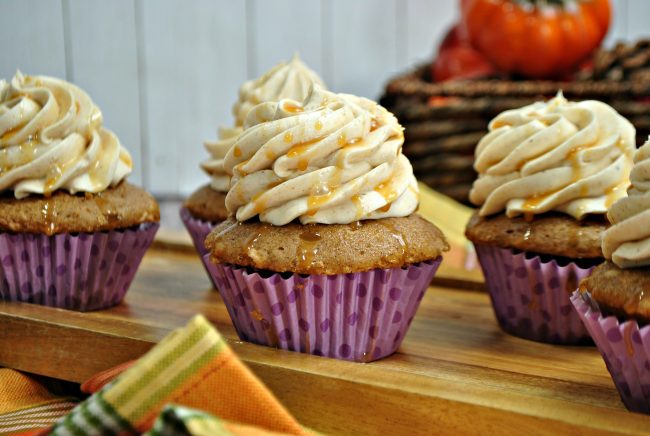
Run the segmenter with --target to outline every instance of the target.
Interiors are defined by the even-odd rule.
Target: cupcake
[[[276,102],[283,98],[288,98],[302,101],[307,95],[312,82],[324,86],[318,75],[307,67],[296,55],[290,62],[277,65],[257,79],[244,83],[239,90],[239,98],[232,108],[235,119],[235,126],[231,128],[220,128],[218,132],[219,139],[215,141],[206,141],[204,145],[210,154],[210,158],[201,164],[202,169],[210,176],[210,183],[199,188],[186,200],[180,212],[182,220],[192,238],[195,247],[202,259],[206,252],[204,242],[206,237],[213,228],[229,216],[225,204],[225,197],[230,185],[230,175],[225,172],[223,166],[224,157],[241,133],[247,113],[257,104],[264,102]]]
[[[474,166],[479,175],[471,190],[470,201],[481,208],[472,216],[465,234],[474,243],[497,319],[502,329],[514,335],[533,340],[561,344],[590,343],[589,335],[571,305],[570,296],[582,278],[587,276],[592,267],[602,262],[601,237],[608,224],[604,215],[612,203],[626,194],[635,146],[635,131],[633,126],[608,105],[597,101],[567,102],[560,93],[554,99],[501,113],[489,125],[489,132],[477,145]]]
[[[650,289],[650,140],[636,152],[634,166],[631,173],[631,185],[628,191],[629,196],[614,203],[607,215],[613,225],[604,232],[602,243],[602,249],[607,261],[593,269],[589,277],[582,281],[579,289],[572,297],[572,301],[603,357],[620,395],[627,408],[635,412],[650,413],[650,299],[645,295]]]
[[[401,152],[404,131],[393,115],[372,101],[350,95],[329,93],[316,85],[303,102],[286,99],[256,106],[247,115],[244,130],[224,159],[224,168],[232,177],[231,187],[226,197],[226,207],[234,215],[216,227],[207,238],[209,268],[241,339],[262,345],[355,361],[371,361],[390,355],[398,348],[448,245],[439,229],[414,213],[418,205],[418,187],[408,160]]]
[[[45,76],[25,76],[18,72],[10,83],[0,82],[0,299],[26,302],[81,311],[100,309],[118,304],[123,298],[147,249],[151,243],[158,227],[159,215],[158,205],[149,194],[125,181],[132,169],[131,157],[113,133],[104,127],[100,110],[83,90],[65,81]]]

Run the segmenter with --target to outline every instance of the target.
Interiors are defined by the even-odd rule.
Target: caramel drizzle
[[[318,232],[313,230],[308,226],[299,236],[300,241],[297,248],[296,257],[299,269],[306,271],[312,266],[315,258],[319,251],[318,244],[321,239],[321,234]]]

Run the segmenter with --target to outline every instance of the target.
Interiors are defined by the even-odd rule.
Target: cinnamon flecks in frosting
[[[276,102],[284,98],[303,101],[307,96],[312,84],[317,84],[324,88],[326,88],[319,76],[305,65],[297,55],[288,63],[283,62],[277,65],[257,79],[246,82],[239,88],[239,98],[233,107],[233,114],[235,118],[235,126],[231,128],[219,128],[218,133],[218,139],[214,141],[206,141],[204,145],[212,157],[201,164],[202,169],[211,177],[211,187],[217,191],[228,192],[231,177],[223,169],[223,159],[242,131],[242,127],[249,111],[258,104],[266,102]]]
[[[622,198],[612,205],[608,213],[608,217],[612,225],[604,234],[602,244],[603,254],[620,268],[628,268],[650,265],[650,138],[635,154],[634,165],[630,175],[631,185],[628,191],[628,197]]]
[[[470,201],[480,207],[480,216],[486,216],[505,211],[507,216],[540,214],[550,211],[562,212],[579,219],[588,214],[604,214],[616,200],[625,196],[635,145],[635,128],[607,104],[596,101],[569,102],[559,92],[556,97],[547,102],[538,102],[522,108],[501,113],[489,124],[489,132],[477,146],[474,166],[479,175],[470,193]]]
[[[394,116],[383,108],[370,100],[350,95],[327,92],[315,84],[312,93],[302,102],[284,99],[276,103],[262,103],[250,111],[244,125],[244,130],[224,159],[224,170],[233,176],[231,187],[226,199],[226,207],[241,222],[259,215],[260,221],[282,226],[298,218],[301,223],[345,224],[360,220],[408,216],[417,209],[419,193],[410,162],[401,152],[403,141],[403,129]]]
[[[129,153],[120,143],[115,134],[104,128],[101,112],[86,93],[76,86],[62,80],[44,76],[25,76],[18,71],[11,82],[0,81],[0,191],[13,191],[15,198],[23,198],[31,194],[51,195],[55,190],[65,190],[73,194],[78,192],[97,193],[115,186],[131,173],[132,163]]]

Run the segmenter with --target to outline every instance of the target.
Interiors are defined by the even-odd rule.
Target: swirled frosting
[[[224,168],[233,178],[231,188],[226,197],[226,207],[241,222],[259,215],[259,220],[276,225],[284,225],[297,218],[303,223],[343,224],[365,219],[408,216],[417,209],[419,193],[410,162],[401,152],[403,141],[403,129],[392,114],[372,101],[355,96],[328,92],[315,85],[303,103],[288,99],[258,105],[249,112],[244,126],[245,130],[225,157]]]
[[[280,63],[258,78],[244,83],[239,90],[239,98],[233,107],[233,114],[235,118],[235,126],[231,128],[220,128],[218,132],[218,139],[214,141],[207,141],[203,144],[212,157],[201,164],[204,171],[211,176],[211,187],[218,191],[227,192],[230,184],[230,178],[223,168],[223,159],[243,130],[242,128],[247,114],[255,105],[265,102],[276,102],[284,98],[302,101],[306,98],[312,84],[317,84],[326,89],[320,77],[310,69],[295,55],[289,63]]]
[[[13,191],[15,198],[23,198],[31,194],[42,194],[46,196],[59,189],[66,190],[73,194],[79,192],[97,193],[116,185],[130,173],[132,168],[131,157],[113,133],[102,126],[103,121],[101,112],[85,92],[71,83],[45,76],[25,76],[18,71],[11,82],[0,81],[0,191]]]
[[[613,225],[603,234],[602,249],[606,258],[611,260],[619,267],[626,268],[650,265],[650,138],[636,153],[634,159],[635,163],[631,172],[631,185],[628,191],[628,197],[622,198],[612,205],[608,213],[608,218]]]
[[[635,128],[607,104],[595,101],[568,102],[559,92],[556,97],[546,102],[539,102],[514,110],[505,111],[490,122],[488,134],[477,145],[474,166],[479,175],[470,192],[470,201],[481,207],[480,216],[486,216],[505,211],[508,217],[557,211],[579,219],[588,214],[604,214],[615,200],[625,196],[635,148]]]

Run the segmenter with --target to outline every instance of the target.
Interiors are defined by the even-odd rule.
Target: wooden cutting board
[[[427,293],[399,352],[381,361],[365,364],[346,362],[272,349],[239,341],[218,293],[212,289],[197,256],[182,243],[166,240],[147,254],[124,303],[106,311],[79,313],[21,303],[0,302],[0,365],[80,383],[96,373],[128,360],[138,358],[173,329],[183,325],[196,313],[202,313],[221,331],[235,351],[304,425],[328,434],[452,433],[456,434],[621,433],[642,433],[650,431],[650,417],[625,411],[599,353],[592,347],[564,347],[541,344],[512,337],[500,331],[495,321],[487,295],[475,278],[463,281],[462,272],[442,270],[442,278]]]

